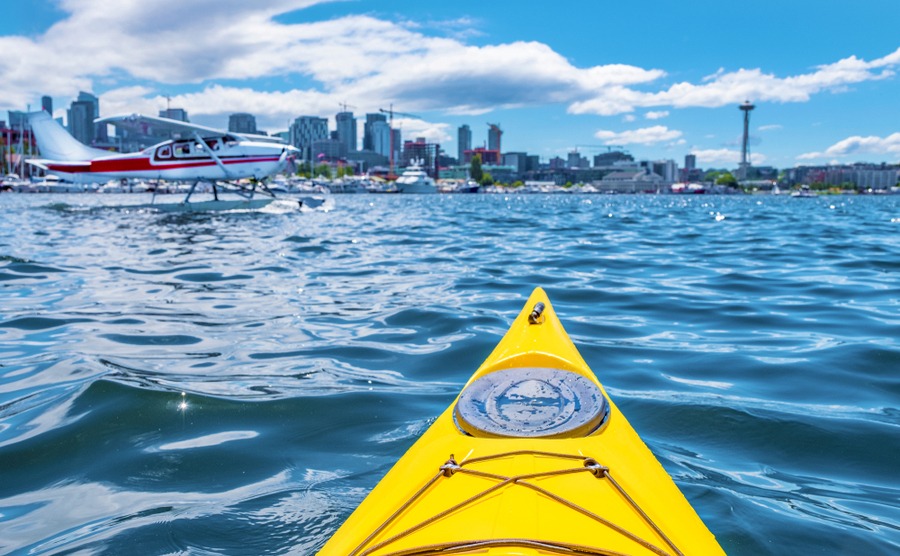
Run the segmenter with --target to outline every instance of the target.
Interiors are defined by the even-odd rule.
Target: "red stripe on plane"
[[[209,159],[171,163],[162,163],[152,164],[149,157],[140,157],[136,158],[128,158],[108,159],[91,161],[89,168],[82,168],[78,165],[79,170],[70,170],[74,172],[109,173],[136,171],[162,171],[187,168],[199,168],[216,166],[216,162]],[[224,165],[277,162],[281,156],[270,156],[266,157],[238,157],[221,159]]]
[[[90,172],[91,168],[90,163],[58,163],[48,162],[46,164],[48,171],[51,171],[67,173],[79,173]]]

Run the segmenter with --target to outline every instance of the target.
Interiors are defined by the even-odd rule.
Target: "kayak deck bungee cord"
[[[449,554],[519,555],[563,554],[680,556],[725,554],[720,546],[672,480],[613,403],[564,330],[542,288],[537,288],[496,348],[472,376],[455,401],[393,467],[318,553],[322,556],[403,556]]]

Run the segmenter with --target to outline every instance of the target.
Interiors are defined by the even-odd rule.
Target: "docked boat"
[[[362,556],[462,554],[537,556],[541,554],[644,555],[724,554],[720,545],[608,395],[565,332],[544,291],[537,288],[496,348],[468,381],[458,398],[402,457],[318,553],[322,556]]]
[[[421,162],[415,161],[405,169],[401,176],[394,182],[399,193],[437,193],[438,191],[436,184],[433,178],[427,174],[421,166]]]

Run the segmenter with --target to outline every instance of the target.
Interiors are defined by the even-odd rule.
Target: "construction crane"
[[[393,118],[396,113],[399,116],[408,117],[416,119],[422,119],[421,117],[413,114],[406,113],[395,111],[394,112],[392,103],[387,110],[380,107],[379,112],[384,113],[389,115],[390,145],[390,172],[389,177],[394,177],[394,155],[395,149],[394,147]]]
[[[621,145],[575,145],[575,150],[582,148],[593,150],[598,150],[605,149],[609,152],[613,152],[613,150],[625,152],[625,147]]]
[[[351,108],[355,108],[357,107],[353,105],[349,105],[346,101],[338,104],[342,108],[342,112],[347,112],[348,110],[346,109]]]

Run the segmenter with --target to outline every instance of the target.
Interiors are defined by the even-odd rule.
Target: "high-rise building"
[[[371,150],[386,157],[390,157],[391,140],[390,142],[391,132],[389,125],[386,121],[376,121],[372,123],[370,131]]]
[[[53,108],[52,97],[48,96],[42,96],[41,102],[42,110],[46,112],[52,116],[53,114]]]
[[[614,151],[610,150],[609,152],[597,154],[593,159],[593,167],[605,167],[623,163],[626,162],[633,162],[634,160],[633,156],[623,151]]]
[[[91,145],[95,141],[94,110],[94,103],[88,100],[77,100],[72,102],[67,112],[68,129],[72,136],[80,142],[87,145]]]
[[[696,155],[692,154],[686,154],[685,157],[684,168],[688,171],[696,169]]]
[[[247,113],[234,113],[229,116],[228,130],[235,133],[257,134],[257,130],[255,117],[251,114]]]
[[[375,148],[375,142],[373,128],[378,124],[384,123],[386,126],[387,118],[384,114],[378,113],[367,113],[364,126],[363,143],[363,150],[377,151]]]
[[[400,128],[391,129],[391,140],[393,152],[393,159],[396,164],[399,160],[403,149],[402,138],[402,134]]]
[[[583,156],[576,150],[568,152],[567,163],[567,167],[574,169],[581,168],[585,168],[589,167],[589,163],[586,157]]]
[[[328,121],[326,118],[311,116],[300,116],[294,121],[289,130],[290,136],[290,143],[301,151],[301,159],[308,161],[313,160],[314,155],[312,151],[313,143],[320,141],[324,141],[329,138]]]
[[[662,160],[650,162],[646,167],[649,171],[662,177],[665,182],[674,183],[678,178],[678,167],[674,160],[668,159],[670,160]]]
[[[189,122],[187,111],[183,109],[179,108],[168,108],[165,110],[159,110],[159,117],[171,119],[185,122]]]
[[[458,128],[458,138],[457,142],[458,150],[458,162],[462,164],[465,157],[465,152],[472,149],[472,135],[471,128],[466,123]]]
[[[336,113],[336,123],[338,140],[346,146],[347,152],[352,152],[357,150],[357,124],[352,112],[345,112]]]
[[[502,151],[501,147],[501,143],[502,131],[498,124],[487,123],[489,127],[488,136],[488,150],[492,150],[500,152]]]
[[[99,100],[95,95],[82,91],[71,105],[68,111],[68,125],[70,133],[80,141],[87,144],[108,142],[107,124],[94,124],[94,120],[99,117]]]
[[[28,127],[27,122],[28,120],[27,113],[22,111],[8,111],[9,123],[9,128],[16,130],[22,130]]]

